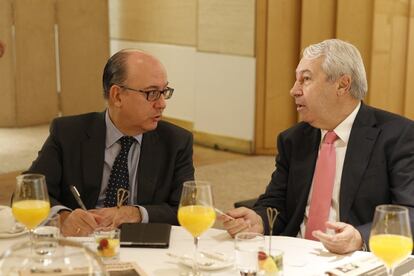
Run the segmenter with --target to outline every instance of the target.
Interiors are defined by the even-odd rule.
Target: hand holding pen
[[[86,211],[87,209],[82,201],[79,193],[77,189],[74,185],[70,185],[70,189],[74,197],[78,204],[82,209]]]

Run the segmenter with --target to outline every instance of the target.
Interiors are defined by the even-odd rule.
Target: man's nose
[[[156,100],[154,104],[154,106],[158,109],[165,109],[166,105],[166,101],[163,94],[161,94],[159,98],[159,99]]]
[[[302,93],[301,87],[299,83],[297,82],[296,81],[290,91],[290,95],[293,97],[296,97],[301,95]]]

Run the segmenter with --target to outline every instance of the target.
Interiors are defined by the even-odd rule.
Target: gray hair
[[[368,87],[364,65],[359,51],[355,46],[347,42],[337,39],[329,39],[319,43],[310,45],[303,50],[303,57],[311,59],[320,57],[321,56],[325,57],[322,63],[322,68],[328,77],[328,80],[333,81],[345,74],[349,75],[351,78],[351,84],[350,93],[355,98],[361,100],[365,97]]]

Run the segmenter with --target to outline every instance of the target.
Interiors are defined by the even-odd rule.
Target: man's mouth
[[[302,110],[305,106],[306,105],[296,104],[297,108],[298,111]]]

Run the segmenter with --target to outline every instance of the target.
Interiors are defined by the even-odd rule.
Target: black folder
[[[121,239],[120,243],[121,247],[138,247],[161,248],[168,248],[170,239],[171,225],[163,223],[125,223],[121,225]]]

